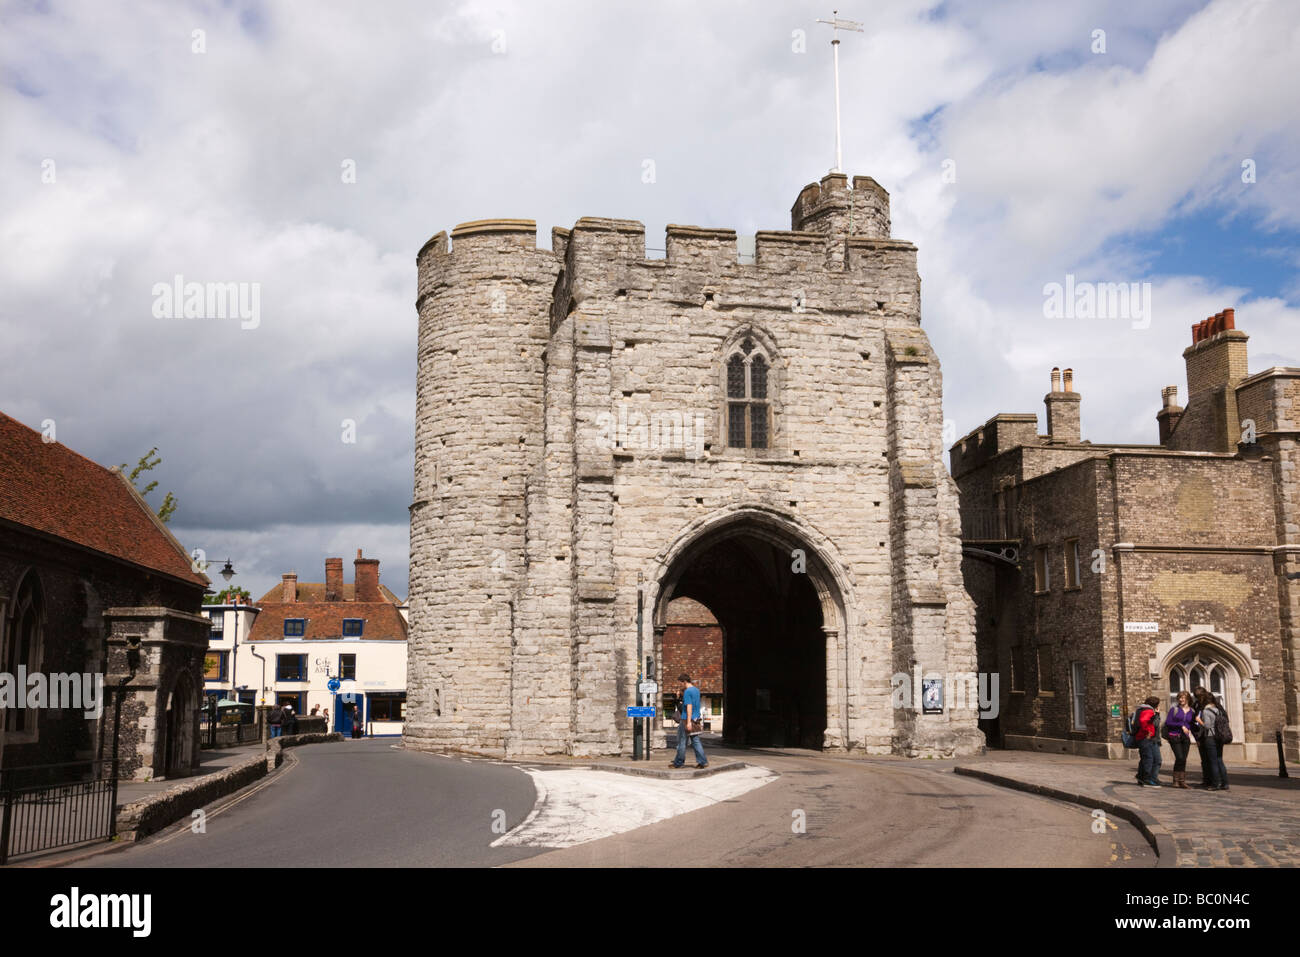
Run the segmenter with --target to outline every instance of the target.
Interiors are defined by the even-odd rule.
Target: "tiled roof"
[[[337,640],[342,638],[342,624],[344,619],[359,618],[364,620],[362,639],[406,640],[408,636],[406,622],[394,604],[387,602],[302,602],[260,601],[261,612],[255,620],[248,638],[249,642],[280,640],[284,638],[283,622],[287,619],[306,619],[303,639]]]
[[[297,582],[296,594],[299,602],[325,602],[325,583]],[[282,583],[277,583],[256,602],[259,606],[269,602],[281,602],[283,595],[283,588]],[[355,583],[347,583],[342,586],[342,600],[350,602],[354,600],[355,588]],[[401,604],[398,598],[384,585],[380,584],[381,593],[387,600],[397,604]]]
[[[154,514],[122,474],[99,465],[56,442],[45,443],[40,433],[0,412],[0,520],[47,534],[141,567],[204,586],[210,584],[206,576],[193,571],[188,554]]]

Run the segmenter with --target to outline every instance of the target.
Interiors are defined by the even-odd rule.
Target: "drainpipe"
[[[266,744],[268,731],[265,716],[264,693],[266,689],[265,682],[265,667],[266,663],[265,658],[255,651],[255,645],[249,644],[248,646],[251,654],[262,662],[262,677],[259,693],[262,697],[264,703],[257,705],[262,744]]]

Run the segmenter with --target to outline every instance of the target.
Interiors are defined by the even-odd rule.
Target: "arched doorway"
[[[197,695],[194,683],[188,672],[181,672],[169,696],[165,722],[166,731],[164,753],[165,770],[163,775],[168,778],[191,772],[194,739],[193,730],[196,715]]]
[[[703,527],[667,555],[666,572],[659,580],[655,609],[656,658],[663,662],[662,643],[670,602],[687,597],[709,609],[722,631],[724,741],[739,745],[814,748],[843,746],[841,663],[843,608],[841,592],[825,560],[794,527],[777,516],[748,509]],[[663,673],[664,690],[676,690],[677,673]]]

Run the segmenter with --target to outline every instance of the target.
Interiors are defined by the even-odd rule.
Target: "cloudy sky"
[[[234,562],[242,585],[259,595],[287,569],[320,581],[326,555],[380,557],[382,582],[406,594],[407,507],[412,493],[416,251],[436,231],[489,216],[535,218],[541,238],[587,214],[642,220],[655,247],[668,221],[754,230],[788,227],[793,198],[835,163],[827,7],[805,2],[395,2],[0,2],[0,7],[0,409],[38,430],[51,419],[60,442],[108,466],[158,447],[164,463],[151,474],[180,500],[172,526],[185,545]],[[1300,363],[1300,82],[1300,3],[1263,0],[1069,2],[842,1],[840,15],[867,22],[841,43],[845,172],[872,175],[892,193],[894,235],[919,244],[925,326],[944,365],[947,415],[959,436],[1001,411],[1039,411],[1052,365],[1074,367],[1085,439],[1154,442],[1161,386],[1186,383],[1181,356],[1193,323],[1230,305],[1250,337],[1252,370]],[[1151,319],[1046,318],[1044,285],[1078,281],[1151,283]],[[156,285],[185,281],[259,283],[259,320],[160,318]],[[356,442],[343,442],[342,420],[356,422]]]

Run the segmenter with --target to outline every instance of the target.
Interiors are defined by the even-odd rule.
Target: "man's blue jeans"
[[[1221,751],[1216,739],[1211,735],[1207,734],[1203,739],[1203,746],[1204,762],[1207,769],[1209,778],[1206,787],[1223,787],[1228,785],[1226,768],[1222,760]]]
[[[1140,758],[1138,772],[1138,777],[1141,782],[1147,784],[1153,784],[1158,783],[1158,773],[1162,764],[1162,757],[1160,749],[1160,739],[1156,737],[1151,737],[1138,742],[1138,746]]]
[[[282,730],[282,725],[269,725],[270,729],[270,737],[275,738],[281,736]]]
[[[690,735],[687,730],[685,720],[680,720],[677,737],[677,750],[674,765],[680,767],[684,765],[686,754],[686,741],[690,738],[697,764],[707,765],[707,761],[699,735]]]

